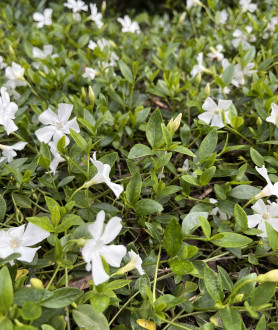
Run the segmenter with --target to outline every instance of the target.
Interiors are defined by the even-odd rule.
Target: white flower
[[[29,222],[25,230],[25,225],[14,228],[9,229],[8,231],[3,231],[5,230],[0,231],[0,257],[5,258],[14,253],[20,253],[21,257],[17,258],[18,260],[27,262],[31,263],[34,258],[36,251],[41,247],[31,248],[29,247],[40,242],[49,236],[50,234],[46,231]]]
[[[86,67],[85,70],[85,71],[82,76],[82,77],[87,79],[88,81],[92,81],[94,79],[97,72],[97,71],[91,68]]]
[[[243,13],[244,12],[248,11],[252,12],[256,11],[257,7],[257,4],[253,4],[252,5],[251,0],[240,0],[239,4],[241,5]]]
[[[235,87],[239,87],[240,85],[244,85],[245,83],[244,75],[249,76],[250,76],[257,72],[257,70],[251,70],[254,68],[255,64],[253,63],[248,63],[243,69],[240,64],[238,64],[234,65],[234,71],[233,78],[231,82],[231,84],[235,86]],[[224,71],[230,64],[228,60],[224,58],[221,63]]]
[[[257,235],[263,237],[267,237],[265,222],[267,222],[273,227],[275,231],[278,231],[278,204],[276,203],[272,203],[269,205],[265,205],[262,199],[259,199],[251,208],[257,213],[252,215],[247,216],[248,220],[248,226],[249,228],[253,228],[257,226],[258,224],[258,229],[262,231],[263,233]]]
[[[216,46],[216,50],[214,47],[210,47],[211,52],[206,55],[208,56],[210,60],[222,61],[224,58],[224,56],[222,52],[223,50],[223,46],[220,44],[219,44]]]
[[[103,26],[102,18],[102,14],[100,13],[98,13],[96,4],[90,4],[91,15],[89,16],[89,20],[90,19],[95,22],[95,23],[99,29]]]
[[[189,165],[189,161],[190,160],[186,159],[183,164],[182,169],[181,167],[182,171],[188,171],[190,167]]]
[[[17,154],[15,150],[23,150],[27,143],[25,142],[19,142],[11,146],[8,146],[0,144],[0,150],[2,150],[2,157],[0,158],[0,162],[7,159],[7,162],[11,162],[13,159],[13,158],[17,156]]]
[[[7,86],[13,89],[14,89],[19,86],[26,86],[27,84],[24,77],[24,68],[22,67],[18,64],[14,62],[13,61],[11,67],[7,67],[5,70],[5,75],[8,80],[6,84]]]
[[[214,102],[212,98],[208,97],[202,107],[206,112],[201,113],[203,114],[198,115],[198,118],[209,124],[214,127],[218,127],[220,128],[224,127],[224,124],[222,118],[222,110],[224,110],[224,112],[226,123],[230,123],[230,120],[228,116],[228,108],[232,105],[232,101],[230,100],[220,100],[218,101],[218,105]]]
[[[229,219],[228,216],[217,207],[215,207],[215,209],[214,207],[210,213],[210,215],[217,215],[218,213],[220,221],[221,220],[224,220],[225,221]],[[209,200],[211,204],[215,204],[219,202],[216,199],[212,198],[209,199]]]
[[[4,57],[0,56],[0,69],[2,69],[6,67],[7,65],[4,61],[3,63],[3,58]]]
[[[140,28],[137,22],[132,22],[129,16],[127,15],[125,15],[123,19],[121,18],[117,18],[117,20],[122,26],[122,31],[123,33],[128,32],[135,33],[141,33]]]
[[[80,0],[67,0],[67,2],[63,4],[65,5],[63,6],[69,7],[67,8],[72,9],[73,13],[76,13],[82,11],[87,11],[88,9],[88,5],[84,4],[86,3]]]
[[[242,45],[242,49],[245,50],[246,50],[250,48],[250,43],[248,42],[254,42],[256,41],[256,37],[253,35],[251,35],[252,30],[253,30],[251,26],[246,26],[247,35],[242,32],[241,30],[237,29],[233,32],[233,37],[236,38],[232,40],[232,45],[236,48],[238,48],[240,43]]]
[[[108,280],[109,278],[103,267],[101,256],[105,259],[108,264],[114,267],[119,267],[122,259],[126,253],[126,248],[122,245],[106,245],[113,241],[120,232],[122,227],[120,217],[112,217],[104,228],[105,213],[103,210],[98,213],[96,217],[96,221],[88,226],[88,229],[93,239],[89,239],[84,247],[81,252],[85,262],[87,263],[86,267],[87,271],[92,270],[92,277],[95,285],[98,285]]]
[[[13,120],[14,118],[15,120],[15,113],[17,112],[18,108],[18,107],[14,102],[10,102],[10,97],[8,93],[6,92],[6,88],[2,86],[1,90],[0,105],[0,124],[3,125],[8,135],[13,132],[17,130],[18,128],[15,124]]]
[[[267,171],[267,170],[263,164],[262,168],[260,168],[256,166],[255,168],[260,175],[264,177],[264,178],[267,182],[267,184],[259,194],[255,195],[255,199],[259,199],[263,197],[274,195],[276,195],[278,198],[278,182],[277,182],[273,185],[269,178]]]
[[[275,103],[271,103],[271,106],[272,110],[270,116],[267,117],[266,120],[267,121],[272,123],[276,125],[277,125],[278,121],[277,122],[278,118],[278,107]]]
[[[112,190],[118,199],[123,190],[122,186],[118,184],[112,183],[110,178],[109,176],[111,169],[110,165],[108,164],[104,164],[100,161],[96,161],[96,152],[94,152],[93,157],[94,158],[90,158],[91,161],[96,168],[98,172],[97,173],[92,179],[84,184],[84,188],[87,188],[93,185],[101,183],[106,183],[111,190]]]
[[[42,50],[37,47],[33,47],[33,52],[32,50],[33,56],[34,58],[45,59],[46,59],[49,54],[53,59],[59,55],[55,54],[51,54],[53,53],[53,46],[51,45],[44,45]]]
[[[191,7],[198,5],[199,2],[200,4],[200,1],[196,0],[187,0],[186,6],[187,10],[191,9]]]
[[[203,66],[202,62],[203,64],[203,54],[202,52],[197,55],[197,60],[198,64],[194,66],[190,73],[192,77],[192,78],[196,76],[199,72],[203,72],[208,70]]]
[[[80,22],[81,20],[81,16],[79,12],[73,12],[72,16],[75,21]]]
[[[57,167],[59,163],[63,162],[66,160],[62,157],[61,157],[57,148],[57,146],[55,142],[52,141],[47,144],[50,146],[50,150],[53,156],[53,158],[49,166],[51,171],[51,173],[55,174],[56,172]]]
[[[142,275],[145,274],[144,270],[142,268],[142,261],[141,257],[132,250],[128,252],[129,256],[131,260],[130,262],[134,265],[134,269],[135,267],[141,276]]]
[[[38,129],[35,133],[40,142],[50,143],[49,142],[53,136],[53,141],[57,144],[61,137],[66,136],[66,146],[69,142],[69,138],[65,135],[70,133],[70,128],[79,133],[80,131],[78,124],[76,120],[76,117],[69,121],[72,112],[73,106],[72,104],[60,103],[58,105],[58,115],[49,108],[41,114],[38,118],[40,122],[48,126]]]
[[[110,44],[108,40],[104,38],[102,38],[98,40],[96,44],[94,41],[90,40],[89,43],[88,48],[91,48],[89,49],[93,50],[98,46],[102,52],[105,46],[108,46],[110,49]]]
[[[276,26],[278,23],[278,17],[272,17],[268,23],[268,24],[265,30],[263,35],[263,39],[266,39],[270,36],[268,35],[273,36],[275,31]]]
[[[228,19],[228,14],[226,9],[223,9],[223,10],[219,12],[220,17],[219,19],[219,23],[224,25],[227,21]]]
[[[45,25],[51,25],[52,23],[51,17],[52,13],[53,10],[48,8],[44,10],[43,14],[37,12],[33,14],[33,19],[38,22],[37,25],[38,28],[42,28]]]

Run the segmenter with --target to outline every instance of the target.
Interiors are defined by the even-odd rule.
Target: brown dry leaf
[[[72,287],[82,290],[86,289],[90,287],[89,281],[92,280],[92,275],[88,275],[82,278],[76,279],[72,279],[74,280],[69,281],[69,286]]]

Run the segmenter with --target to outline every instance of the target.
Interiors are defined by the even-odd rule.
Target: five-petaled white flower
[[[142,267],[142,261],[141,257],[132,250],[128,252],[129,256],[131,260],[130,263],[132,263],[139,273],[141,275],[145,274],[145,272]]]
[[[117,18],[117,20],[122,26],[122,31],[123,33],[128,32],[135,33],[140,33],[140,28],[138,23],[136,22],[132,22],[129,16],[127,15],[125,15],[124,18]]]
[[[6,92],[6,88],[2,86],[1,90],[0,105],[0,124],[3,125],[8,135],[13,132],[17,130],[18,128],[15,124],[13,120],[14,118],[15,120],[15,113],[17,112],[18,108],[18,107],[14,102],[10,102],[10,97],[8,93]]]
[[[108,164],[104,164],[100,161],[96,161],[96,152],[94,152],[93,157],[94,158],[90,158],[91,161],[96,168],[98,172],[97,173],[92,179],[84,184],[83,187],[86,188],[96,184],[103,183],[107,184],[109,188],[113,191],[118,199],[123,190],[123,188],[120,184],[112,183],[110,178],[109,176],[111,169],[110,165]]]
[[[257,213],[252,215],[247,216],[248,220],[248,227],[251,228],[258,226],[257,228],[262,231],[262,233],[257,235],[263,237],[267,237],[265,222],[267,222],[273,227],[275,231],[278,231],[278,204],[276,203],[272,203],[269,205],[265,205],[262,199],[259,199],[251,208]]]
[[[44,10],[43,14],[37,12],[33,14],[33,19],[38,22],[37,25],[38,28],[42,28],[45,25],[51,25],[52,23],[51,17],[53,10],[49,8],[48,8]]]
[[[40,247],[33,248],[29,247],[40,242],[46,238],[51,234],[46,231],[31,223],[28,223],[25,230],[25,225],[9,229],[10,230],[4,231],[5,230],[0,231],[0,257],[5,258],[14,253],[20,253],[21,255],[18,260],[30,263],[34,258],[36,252]]]
[[[0,162],[7,159],[7,162],[11,162],[13,159],[17,154],[15,150],[22,150],[26,146],[27,142],[18,142],[11,146],[9,146],[0,144],[0,150],[2,150],[2,157],[0,158]]]
[[[88,229],[92,237],[93,238],[88,240],[81,252],[84,259],[87,264],[86,267],[87,271],[92,270],[92,277],[95,285],[98,285],[108,280],[109,276],[105,271],[102,263],[101,256],[105,259],[108,264],[114,267],[119,267],[122,259],[126,253],[126,248],[122,245],[106,245],[113,241],[120,232],[122,228],[121,221],[120,217],[115,217],[111,218],[104,229],[105,213],[103,210],[98,213],[96,217],[96,221],[88,226]]]
[[[277,127],[278,121],[278,107],[275,103],[271,103],[271,108],[272,110],[270,116],[267,117],[266,120],[267,121],[272,123],[276,125]]]
[[[211,52],[206,55],[208,56],[210,60],[215,61],[222,61],[224,58],[224,56],[222,52],[224,48],[223,45],[219,44],[215,47],[217,48],[211,47],[210,48]]]
[[[278,24],[278,17],[276,16],[274,17],[272,17],[268,23],[265,30],[264,29],[263,39],[266,39],[270,36],[268,35],[272,36],[274,35],[275,29]]]
[[[96,73],[97,75],[97,70],[94,70],[96,69],[86,67],[85,70],[85,71],[82,76],[82,77],[87,79],[88,81],[92,81],[95,77]]]
[[[216,13],[219,13],[219,23],[224,25],[227,21],[229,16],[228,17],[228,13],[226,9],[224,9],[221,11]]]
[[[248,42],[254,42],[256,41],[256,37],[253,35],[251,35],[251,33],[253,29],[251,26],[246,26],[246,28],[247,34],[244,34],[241,30],[237,29],[233,32],[233,37],[236,38],[232,40],[232,45],[236,48],[238,48],[240,43],[242,45],[242,49],[244,50],[248,50],[250,47],[250,43]]]
[[[99,29],[103,26],[102,18],[102,14],[100,13],[98,13],[96,4],[90,4],[91,15],[88,18],[95,22],[95,23]]]
[[[67,0],[67,2],[63,4],[65,5],[63,6],[69,7],[67,8],[72,9],[73,13],[76,13],[82,11],[87,11],[88,9],[88,5],[84,4],[86,3],[80,0]]]
[[[35,133],[38,138],[41,142],[49,143],[49,142],[53,136],[53,141],[57,144],[61,137],[66,136],[66,146],[69,142],[69,138],[65,135],[70,133],[70,128],[79,133],[80,129],[77,122],[76,117],[70,120],[69,119],[72,113],[73,105],[64,103],[58,103],[58,115],[49,108],[41,114],[38,118],[40,122],[47,126],[38,129]]]
[[[102,52],[105,46],[108,46],[110,49],[110,44],[108,40],[104,38],[99,39],[97,42],[95,42],[91,40],[89,42],[88,48],[92,50],[93,50],[98,46]]]
[[[33,47],[33,49],[32,53],[34,58],[45,59],[49,55],[53,58],[57,57],[59,55],[55,54],[51,54],[53,53],[53,46],[51,45],[44,45],[42,50],[37,47]]]
[[[262,190],[259,194],[255,195],[255,199],[259,199],[263,197],[274,195],[276,195],[278,198],[278,182],[277,182],[273,185],[268,175],[267,170],[263,164],[262,168],[260,168],[256,166],[255,168],[260,175],[267,181],[267,184]]]
[[[22,67],[18,64],[14,62],[13,61],[11,67],[6,67],[5,71],[5,75],[8,80],[5,85],[10,88],[14,89],[19,86],[26,86],[27,84],[24,77],[24,68]]]
[[[193,66],[193,67],[190,73],[192,77],[192,78],[196,76],[199,72],[204,72],[208,71],[203,65],[203,52],[202,52],[197,55],[197,60],[198,64]]]
[[[190,8],[197,5],[201,2],[198,0],[187,0],[186,5],[187,10],[192,9]]]
[[[246,11],[252,12],[256,11],[257,8],[257,4],[255,4],[251,3],[251,0],[240,0],[239,4],[240,4],[242,8],[241,8],[243,12],[248,12]]]
[[[61,156],[57,148],[57,146],[55,142],[52,141],[47,144],[50,146],[50,150],[53,156],[53,158],[49,166],[51,171],[50,172],[54,174],[56,173],[56,170],[58,166],[58,164],[65,161],[66,160],[62,157]]]
[[[0,69],[2,69],[6,67],[8,65],[3,61],[3,57],[1,56],[0,56]]]
[[[214,102],[212,98],[208,97],[202,107],[205,112],[201,113],[203,114],[198,115],[198,118],[209,124],[214,127],[218,127],[220,128],[224,127],[224,124],[222,118],[222,112],[224,109],[224,112],[226,123],[230,123],[230,120],[228,116],[228,108],[232,105],[232,101],[230,100],[220,100],[218,101],[218,105]]]

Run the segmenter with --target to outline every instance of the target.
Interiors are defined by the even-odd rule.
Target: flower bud
[[[43,283],[40,279],[36,278],[32,278],[30,281],[31,287],[38,289],[42,289],[40,290],[44,289]]]
[[[245,294],[238,294],[238,296],[237,294],[233,300],[233,303],[237,303],[242,302],[244,295]]]
[[[8,46],[10,54],[13,56],[15,55],[13,47],[10,45],[9,44],[9,48]]]
[[[106,10],[106,1],[103,1],[101,7],[101,12],[103,16]]]
[[[93,108],[95,100],[95,95],[91,86],[90,85],[88,89],[89,99],[92,105]]]
[[[174,121],[172,117],[167,126],[167,128],[170,132],[173,135],[176,131],[179,128],[182,116],[182,113],[180,113],[175,119]]]
[[[87,239],[79,238],[81,239],[77,239],[76,241],[79,247],[84,247],[88,240]]]
[[[259,117],[258,116],[256,123],[257,127],[260,128],[262,124],[262,119]]]
[[[180,24],[185,20],[186,16],[186,12],[183,12],[180,17],[179,20],[179,24]]]
[[[201,72],[199,71],[196,78],[196,86],[198,87],[201,81]]]
[[[82,87],[81,90],[81,96],[84,101],[86,98],[86,92],[84,87]]]
[[[205,89],[205,94],[206,98],[210,96],[210,85],[211,84],[207,83]]]
[[[278,282],[278,269],[274,269],[276,270],[272,270],[264,274],[259,275],[256,279],[256,282],[262,283],[267,282]]]

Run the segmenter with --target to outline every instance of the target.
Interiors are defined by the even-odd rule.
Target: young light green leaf
[[[161,145],[163,142],[163,135],[161,127],[161,125],[163,122],[162,116],[158,108],[152,114],[148,122],[146,132],[146,136],[148,141],[152,148],[154,148],[157,146]]]
[[[204,278],[205,286],[209,294],[213,300],[217,303],[221,302],[224,298],[223,288],[222,287],[221,282],[216,274],[211,268],[207,267],[204,270]]]
[[[244,210],[239,204],[235,204],[234,211],[234,217],[237,224],[241,229],[243,231],[245,231],[248,227],[248,221],[247,216]]]
[[[133,206],[139,200],[141,192],[142,185],[142,181],[141,176],[137,171],[132,177],[126,188],[126,197],[129,204]]]
[[[199,148],[199,155],[200,159],[207,159],[214,151],[217,145],[218,139],[217,131],[216,129],[212,129],[204,139],[201,144]]]
[[[163,241],[164,247],[167,253],[170,257],[173,257],[177,255],[181,248],[183,240],[182,230],[181,227],[176,219],[177,218],[172,218],[172,219],[167,226],[165,230],[164,235]]]

